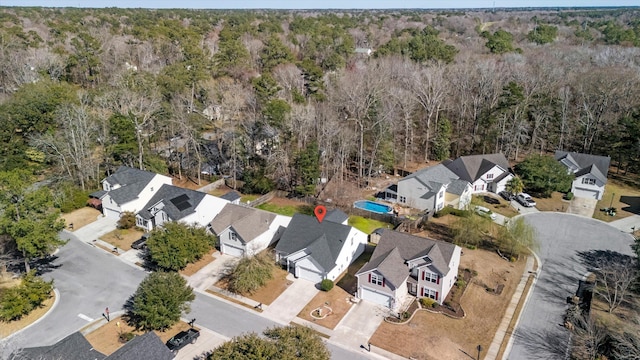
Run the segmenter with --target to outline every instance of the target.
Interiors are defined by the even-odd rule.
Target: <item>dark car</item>
[[[192,328],[181,332],[177,334],[167,341],[166,346],[175,354],[184,347],[189,344],[194,344],[200,335],[199,330]]]
[[[510,201],[514,199],[514,195],[511,193],[507,191],[501,191],[499,194],[501,197],[508,201]]]
[[[144,233],[141,238],[133,242],[131,246],[133,249],[140,250],[144,249],[147,247],[146,243],[149,237],[149,235],[148,233]]]

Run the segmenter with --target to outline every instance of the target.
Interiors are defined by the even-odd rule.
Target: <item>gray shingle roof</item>
[[[241,194],[236,191],[230,191],[220,196],[220,198],[221,198],[230,202],[232,202],[241,198]]]
[[[306,249],[311,252],[310,257],[312,258],[327,271],[335,267],[337,258],[341,249],[345,244],[352,226],[350,226],[328,221],[318,222],[316,218],[301,214],[295,214],[276,246],[276,251],[286,255],[291,254]]]
[[[92,345],[88,342],[80,332],[76,332],[61,340],[55,344],[50,346],[27,348],[21,350],[18,354],[15,354],[9,359],[14,360],[58,360],[62,359],[67,360],[101,360],[106,358],[105,355],[95,350]]]
[[[416,236],[387,229],[384,229],[378,244],[373,253],[370,261],[363,266],[356,274],[364,273],[373,270],[377,270],[396,287],[400,285],[409,275],[410,270],[407,265],[407,261],[421,258],[427,256],[431,261],[430,268],[445,276],[450,270],[448,266],[455,249],[455,245],[445,242]]]
[[[138,213],[143,219],[151,219],[152,215],[149,211],[152,207],[160,202],[164,203],[163,211],[167,213],[170,220],[177,221],[195,212],[196,207],[198,206],[206,194],[202,192],[164,184],[161,187],[146,205]]]
[[[108,193],[108,192],[104,190],[100,190],[95,192],[94,192],[90,194],[89,193],[89,197],[100,199],[102,199],[102,197]]]
[[[494,154],[488,154],[476,155],[462,156],[450,162],[446,162],[445,166],[462,179],[472,183],[477,180],[489,170],[496,165],[498,165],[506,171],[509,169],[509,163],[502,153],[496,153]]]
[[[468,182],[464,180],[456,179],[451,182],[447,188],[447,192],[452,194],[461,195],[464,191],[469,185],[469,182]]]
[[[328,210],[323,221],[328,221],[338,223],[342,223],[348,220],[348,215],[344,212],[338,208],[334,209]]]
[[[149,332],[140,336],[136,336],[122,347],[104,359],[106,360],[169,360],[174,359],[174,355],[154,332]]]
[[[211,222],[211,228],[216,235],[218,235],[230,226],[231,226],[244,242],[246,243],[251,241],[268,230],[271,224],[276,217],[276,214],[262,210],[229,203],[222,210]]]
[[[610,164],[610,157],[573,152],[559,151],[555,151],[555,159],[562,162],[561,160],[566,159],[575,164],[580,168],[575,172],[576,176],[581,176],[585,174],[590,173],[604,183],[607,183],[607,176]]]
[[[112,188],[118,184],[119,188],[109,191],[109,194],[114,201],[119,205],[127,203],[137,198],[139,194],[157,174],[151,172],[123,166],[122,166],[117,169],[117,171],[103,180],[103,182],[107,182]]]

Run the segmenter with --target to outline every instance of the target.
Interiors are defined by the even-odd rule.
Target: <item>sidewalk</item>
[[[498,328],[491,344],[484,358],[485,359],[497,359],[498,353],[503,343],[511,334],[507,334],[509,326],[514,316],[520,316],[520,314],[515,315],[515,311],[522,297],[525,296],[527,301],[535,283],[535,279],[528,293],[524,293],[524,289],[530,275],[537,276],[537,271],[533,271],[534,265],[534,256],[529,256],[526,263],[525,270],[500,324]],[[508,345],[503,355],[503,356],[507,355],[510,348]],[[509,344],[513,343],[513,337],[508,338]],[[540,266],[539,259],[538,261],[538,266]]]
[[[610,222],[609,225],[613,226],[623,232],[631,233],[633,228],[635,230],[640,230],[640,215],[633,215],[628,217],[618,220]]]

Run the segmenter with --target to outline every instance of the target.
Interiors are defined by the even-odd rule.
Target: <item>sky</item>
[[[91,7],[152,8],[184,8],[207,9],[262,9],[266,8],[275,9],[362,9],[417,8],[431,9],[444,8],[479,8],[504,7],[574,7],[597,6],[640,6],[640,0],[535,0],[451,0],[447,1],[391,0],[317,0],[313,1],[305,0],[219,0],[215,1],[189,0],[78,0],[0,0],[0,6],[31,6],[54,7]]]

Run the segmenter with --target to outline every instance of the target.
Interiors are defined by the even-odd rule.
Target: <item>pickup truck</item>
[[[167,341],[166,345],[175,355],[181,349],[187,345],[195,343],[200,334],[199,330],[192,328],[181,332],[177,334]]]

